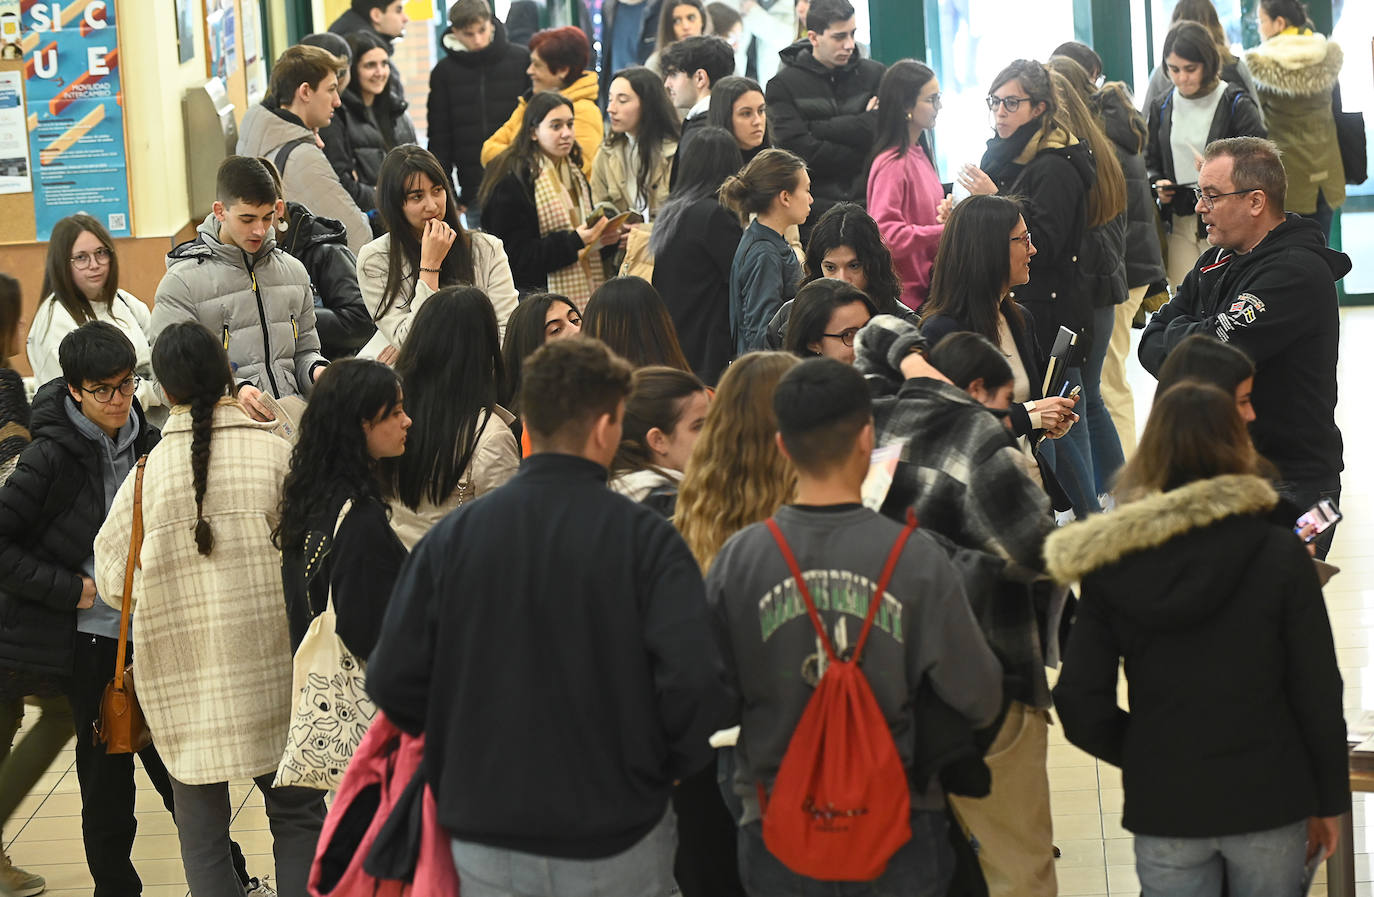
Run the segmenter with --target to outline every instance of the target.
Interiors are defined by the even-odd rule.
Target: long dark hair
[[[662,207],[650,233],[650,254],[656,257],[672,242],[685,211],[696,203],[709,198],[714,199],[723,181],[740,170],[743,164],[742,157],[732,133],[724,129],[708,125],[692,131],[684,141],[678,152],[679,166],[677,180],[668,199]]]
[[[894,149],[898,157],[904,156],[911,146],[908,110],[912,108],[924,88],[935,76],[934,71],[924,63],[913,59],[902,59],[888,68],[880,83],[878,95],[879,102],[875,145],[869,161],[886,150]],[[934,158],[927,134],[923,131],[918,139],[918,144],[933,164]]]
[[[388,416],[401,400],[401,381],[391,366],[365,359],[345,359],[329,365],[319,378],[300,421],[298,441],[292,451],[289,470],[283,484],[279,523],[273,534],[274,543],[284,551],[300,549],[313,522],[326,513],[335,512],[345,499],[382,501],[377,465],[369,454],[363,424]],[[333,519],[325,525],[332,531]]]
[[[583,334],[603,341],[615,352],[637,368],[652,365],[663,365],[690,372],[691,368],[682,352],[670,314],[656,289],[646,280],[633,276],[619,276],[606,281],[592,293],[584,313]]]
[[[1228,474],[1258,474],[1264,468],[1236,405],[1235,397],[1213,384],[1183,379],[1156,397],[1136,451],[1120,472],[1114,490],[1119,497],[1130,501],[1158,491],[1169,491],[1192,482]]]
[[[998,343],[999,314],[1005,314],[1011,322],[1020,325],[1023,319],[1015,303],[1003,295],[1010,277],[1010,235],[1022,213],[1017,201],[998,195],[974,195],[956,205],[945,225],[934,260],[929,297],[922,308],[922,316],[947,315],[994,343]]]
[[[487,295],[476,287],[452,287],[430,296],[418,313],[395,365],[403,384],[406,408],[415,424],[402,456],[384,465],[386,496],[398,498],[413,511],[426,501],[439,506],[455,491],[475,452],[479,438],[486,427],[505,425],[492,419],[505,380],[495,313]]]
[[[621,442],[610,469],[613,474],[643,470],[663,471],[654,461],[647,442],[647,432],[656,428],[668,435],[676,428],[685,410],[686,400],[696,393],[705,391],[706,387],[694,374],[665,366],[648,366],[636,370],[633,375],[631,392],[626,401]]]
[[[349,49],[349,80],[344,89],[344,94],[349,95],[356,100],[356,107],[365,105],[359,74],[362,57],[372,50],[379,49],[385,51],[389,61],[391,50],[390,44],[370,28],[346,34],[345,39]],[[396,94],[389,81],[381,93],[374,98],[373,105],[376,111],[374,117],[379,131],[383,136],[385,148],[389,150],[396,145],[394,123],[397,116],[404,112],[408,104]],[[396,72],[392,70],[389,78],[395,77]]]
[[[17,279],[7,274],[0,273],[0,351],[0,367],[11,368],[12,364],[7,353],[13,342],[14,335],[22,315],[22,298],[20,285]]]
[[[421,241],[407,221],[404,210],[406,196],[418,176],[423,175],[436,185],[442,186],[446,194],[444,220],[455,232],[456,238],[440,265],[439,282],[441,286],[475,283],[475,275],[471,239],[459,220],[455,192],[450,180],[437,160],[429,151],[413,144],[397,146],[387,154],[379,172],[376,192],[378,212],[391,238],[390,250],[382,303],[373,318],[378,321],[397,303],[408,306],[410,300],[401,298],[402,286],[410,279],[419,277]]]
[[[519,414],[518,399],[524,360],[545,343],[545,321],[549,307],[555,303],[562,303],[580,318],[581,314],[574,303],[566,296],[547,292],[530,295],[521,301],[508,320],[502,349],[505,375],[505,390],[499,401],[505,408],[515,414]]]
[[[823,214],[813,228],[806,248],[805,259],[806,275],[802,283],[806,285],[822,277],[822,263],[826,254],[842,246],[850,247],[863,267],[867,283],[867,294],[886,311],[895,304],[900,306],[901,280],[895,269],[892,257],[875,222],[862,206],[856,203],[847,202],[834,205]]]
[[[639,121],[635,138],[638,161],[636,184],[638,195],[647,205],[654,189],[656,170],[663,156],[663,144],[668,140],[676,141],[680,135],[680,126],[677,112],[666,90],[663,78],[644,66],[635,66],[617,71],[611,80],[625,79],[639,100]],[[604,145],[608,147],[629,139],[628,135],[609,132]]]
[[[662,6],[657,32],[656,49],[661,56],[662,52],[677,41],[672,23],[673,14],[677,6],[687,5],[696,8],[701,16],[702,26],[702,35],[711,35],[713,30],[712,18],[706,4],[699,0],[665,0]]]
[[[179,403],[189,405],[192,425],[191,457],[194,495],[196,507],[195,541],[200,555],[209,555],[214,545],[214,536],[209,522],[203,517],[203,502],[207,486],[214,410],[220,399],[232,393],[234,387],[233,376],[225,349],[218,338],[197,322],[183,322],[171,325],[161,332],[152,350],[151,361],[154,373],[163,389]]]
[[[837,309],[856,302],[864,304],[871,316],[879,313],[866,293],[843,281],[823,278],[811,282],[799,289],[793,302],[783,339],[783,349],[805,359],[819,354],[809,348],[810,343],[820,341],[824,334],[831,315]]]
[[[574,113],[575,108],[571,100],[556,91],[541,91],[532,96],[525,106],[519,134],[503,152],[498,155],[486,166],[478,197],[479,205],[486,205],[495,187],[508,176],[513,175],[521,182],[527,192],[532,194],[534,182],[542,166],[544,155],[536,141],[535,132],[544,119],[555,109],[561,106]],[[577,168],[582,166],[583,152],[575,140],[568,161]]]
[[[53,226],[49,240],[41,289],[42,298],[52,295],[71,316],[77,325],[96,319],[94,308],[83,292],[74,283],[70,258],[74,243],[83,232],[91,232],[110,253],[108,277],[97,302],[102,302],[113,315],[113,301],[118,289],[118,258],[111,235],[98,220],[84,212],[62,218]]]
[[[1205,334],[1196,333],[1184,339],[1169,354],[1159,372],[1156,388],[1156,397],[1176,383],[1187,379],[1211,383],[1234,395],[1241,383],[1255,376],[1256,370],[1254,363],[1245,352],[1228,343],[1224,343]]]
[[[735,102],[743,95],[754,91],[764,95],[764,90],[756,80],[747,77],[732,75],[713,82],[707,116],[707,124],[722,128],[733,136],[734,132],[733,114]],[[773,146],[770,120],[765,117],[765,128],[763,140],[758,151]]]

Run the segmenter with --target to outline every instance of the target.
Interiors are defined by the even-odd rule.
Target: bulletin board
[[[46,241],[55,222],[80,210],[98,217],[115,238],[133,234],[132,211],[128,186],[127,149],[118,37],[116,0],[76,0],[67,4],[24,4],[16,40],[23,59],[0,59],[0,71],[19,71],[29,178],[29,191],[0,193],[0,244]],[[10,20],[21,5],[13,0],[0,0],[0,20]],[[13,102],[13,89],[4,90],[6,104]],[[15,79],[4,82],[11,89]]]
[[[266,91],[267,61],[264,57],[263,25],[257,0],[205,0],[205,55],[208,77],[220,77],[225,85],[228,98],[235,108],[236,118],[240,121],[251,103],[259,101]]]

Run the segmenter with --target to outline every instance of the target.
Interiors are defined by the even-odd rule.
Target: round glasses
[[[102,247],[91,253],[82,252],[70,257],[69,260],[78,270],[84,270],[90,267],[94,263],[105,264],[110,261],[112,254],[109,249]]]
[[[838,333],[822,333],[822,337],[828,337],[838,339],[847,347],[853,347],[856,335],[861,328],[857,327],[850,327]]]
[[[116,390],[124,397],[132,396],[142,379],[131,375],[116,386],[101,384],[93,389],[88,389],[84,387],[78,387],[83,392],[88,393],[94,397],[96,401],[102,404],[108,404],[113,398]]]

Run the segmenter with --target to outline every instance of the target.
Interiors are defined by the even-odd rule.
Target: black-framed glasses
[[[1251,188],[1223,193],[1211,194],[1205,193],[1199,188],[1194,188],[1193,192],[1197,202],[1202,203],[1208,211],[1214,210],[1216,200],[1223,197],[1241,195],[1247,194],[1262,189],[1260,188]]]
[[[141,381],[140,377],[130,376],[116,386],[101,384],[92,390],[84,387],[78,387],[83,392],[88,393],[94,397],[96,401],[102,404],[108,404],[113,398],[116,390],[123,396],[127,397],[133,395]]]
[[[69,260],[77,269],[82,270],[89,268],[93,262],[103,264],[108,263],[112,256],[111,250],[103,247],[91,253],[82,252],[70,257]]]
[[[1022,102],[1030,102],[1031,98],[1027,96],[1020,97],[1016,96],[999,97],[995,96],[988,96],[986,102],[989,110],[995,113],[999,105],[1004,106],[1008,113],[1015,113]]]
[[[852,347],[857,333],[862,328],[856,327],[850,327],[838,333],[822,333],[822,337],[828,337],[838,339],[847,347]]]
[[[1028,249],[1032,246],[1031,233],[1029,230],[1022,235],[1010,237],[1010,242],[1022,242],[1026,249]]]

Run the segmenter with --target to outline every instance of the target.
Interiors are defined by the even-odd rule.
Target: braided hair
[[[213,530],[203,514],[203,505],[207,484],[213,426],[213,412],[220,399],[233,392],[233,379],[227,355],[219,340],[204,327],[196,322],[184,322],[170,326],[160,334],[152,351],[152,367],[159,383],[174,403],[189,405],[192,424],[191,458],[196,514],[194,537],[199,554],[209,556],[214,544]]]

